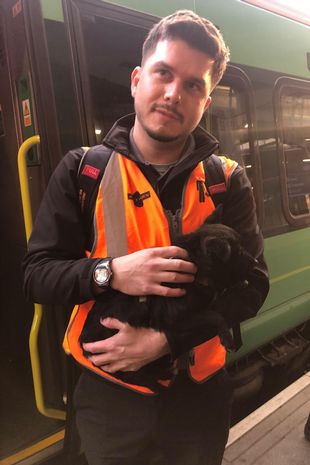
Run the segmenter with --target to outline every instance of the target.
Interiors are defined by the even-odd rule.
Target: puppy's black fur
[[[110,291],[98,297],[86,320],[80,339],[80,343],[91,342],[108,338],[115,334],[117,330],[106,328],[100,322],[107,317],[114,317],[135,327],[150,327],[160,331],[168,330],[176,332],[185,325],[191,328],[191,322],[199,317],[203,327],[207,327],[205,341],[218,334],[226,347],[231,349],[233,345],[232,337],[221,314],[221,297],[231,288],[244,285],[249,272],[253,267],[256,261],[244,250],[240,243],[240,236],[236,231],[222,224],[211,224],[205,223],[197,230],[190,234],[179,236],[173,244],[183,248],[189,252],[189,260],[195,263],[198,269],[194,283],[184,285],[187,291],[185,296],[176,298],[156,296],[139,297],[131,296],[115,291]],[[170,357],[165,356],[147,365],[136,372],[118,372],[113,375],[126,382],[138,385],[145,385],[154,388],[158,379],[171,379],[172,374]],[[222,305],[227,306],[227,297]]]

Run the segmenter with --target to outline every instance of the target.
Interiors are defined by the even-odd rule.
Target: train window
[[[201,124],[219,140],[219,153],[224,154],[235,160],[245,169],[254,189],[254,193],[258,210],[259,216],[261,216],[262,210],[259,180],[259,174],[258,155],[253,138],[253,103],[249,81],[244,73],[234,66],[229,66],[227,71],[224,77],[218,86],[212,91],[212,102],[201,123]]]
[[[73,147],[82,145],[81,130],[75,98],[74,89],[69,50],[67,42],[65,26],[64,22],[52,19],[46,18],[44,22],[50,69],[53,88],[54,99],[57,115],[55,115],[58,124],[57,133],[59,133],[61,148],[61,153],[56,155],[53,150],[51,156],[53,160],[53,165],[57,160],[58,156],[61,156]],[[48,112],[50,95],[49,97],[43,90],[43,99],[44,111]],[[38,59],[42,59],[40,53],[37,52]],[[40,44],[36,44],[37,50],[40,50]],[[42,88],[44,85],[44,76],[42,76]],[[49,132],[52,130],[49,122]],[[35,4],[31,7],[35,10]],[[48,72],[46,69],[46,74],[48,77]],[[48,117],[53,118],[53,115]]]
[[[304,222],[309,222],[310,214],[310,84],[297,80],[286,78],[278,82],[278,89],[276,110],[278,115],[278,143],[280,159],[282,163],[281,175],[282,179],[282,189],[284,190],[285,202],[284,206],[289,222],[300,224]]]
[[[287,177],[289,204],[290,211],[294,215],[300,215],[309,213],[310,209],[310,112],[310,95],[303,95],[298,92],[293,95],[283,95],[281,98],[282,120],[283,128],[283,145]]]
[[[230,157],[236,160],[239,164],[247,169],[251,178],[251,170],[252,166],[249,151],[249,124],[247,110],[245,104],[244,94],[240,93],[239,90],[230,85],[220,85],[212,92],[212,103],[207,114],[206,123],[206,129],[212,133],[219,141],[220,145],[220,153],[229,154]]]
[[[154,22],[154,18],[139,14],[134,15],[132,11],[126,14],[128,10],[103,3],[100,7],[97,2],[93,3],[75,0],[74,4],[78,7],[78,13],[74,15],[75,28],[78,32],[77,39],[78,43],[77,47],[83,93],[83,102],[85,106],[88,132],[89,143],[99,143],[117,119],[126,114],[133,112],[133,103],[130,91],[130,78],[132,70],[141,63],[141,50],[144,39],[150,27]]]
[[[94,17],[94,21],[83,20],[82,23],[85,41],[85,46],[93,112],[97,141],[102,139],[102,136],[106,134],[116,119],[124,115],[133,111],[133,105],[130,90],[130,78],[132,70],[140,63],[140,56],[141,44],[145,35],[145,31],[126,24],[117,24],[113,21],[98,17]],[[93,54],[94,44],[102,44],[102,53]],[[113,43],[113,53],[111,53],[110,47]]]

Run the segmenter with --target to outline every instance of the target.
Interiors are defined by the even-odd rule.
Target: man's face
[[[132,74],[131,89],[134,98],[136,115],[135,130],[138,135],[143,134],[154,140],[163,142],[184,141],[199,123],[203,113],[211,102],[211,74],[214,61],[204,53],[191,47],[184,41],[176,39],[160,41],[152,54],[147,57],[142,67],[136,67]]]

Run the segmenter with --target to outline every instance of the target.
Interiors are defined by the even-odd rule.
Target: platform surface
[[[310,465],[310,443],[304,437],[304,426],[310,412],[310,371],[298,380],[265,404],[234,426],[231,430],[222,465]]]

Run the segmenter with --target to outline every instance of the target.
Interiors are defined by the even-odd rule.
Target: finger
[[[100,321],[101,324],[106,327],[112,329],[116,329],[120,330],[124,328],[125,325],[126,324],[115,318],[109,317],[108,317],[101,320]]]
[[[187,261],[175,258],[173,258],[165,261],[163,265],[165,270],[171,271],[169,270],[177,271],[185,273],[195,274],[197,272],[197,268],[195,264],[189,261]]]
[[[158,278],[157,278],[160,283],[190,283],[194,281],[196,277],[192,274],[176,272],[170,272],[166,271],[168,272],[163,272],[159,274],[158,273]]]
[[[109,373],[114,373],[118,371],[126,371],[122,369],[122,365],[115,363],[111,363],[109,364],[108,364],[100,366],[101,369]]]
[[[118,363],[123,363],[126,358],[124,352],[122,349],[118,350],[106,352],[96,354],[94,353],[87,358],[96,366],[100,366],[113,364]]]
[[[188,254],[187,250],[184,249],[177,246],[166,246],[164,247],[156,248],[154,249],[158,255],[164,258],[168,258],[175,257],[185,260],[188,259]]]
[[[186,290],[182,288],[172,288],[162,285],[155,285],[152,289],[152,294],[167,297],[181,297],[185,295],[186,294]]]
[[[103,365],[99,367],[102,370],[108,373],[116,373],[114,372],[119,371],[114,369],[113,371],[113,366],[106,364],[108,365]]]
[[[118,333],[116,335],[112,336],[111,337],[104,340],[86,343],[82,344],[84,350],[93,354],[102,354],[106,352],[109,352],[113,346],[114,342],[114,338],[116,337]]]
[[[109,373],[114,373],[118,371],[127,372],[137,371],[140,367],[137,363],[133,364],[133,363],[128,361],[127,363],[123,362],[124,363],[119,363],[117,362],[104,365],[100,366],[101,369]]]

